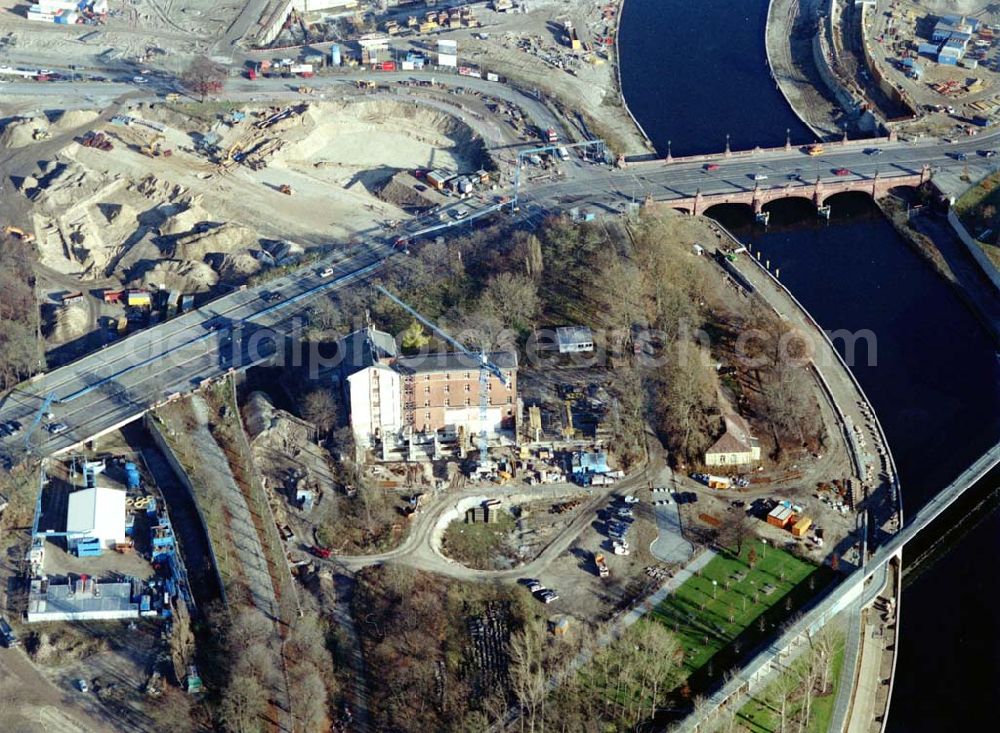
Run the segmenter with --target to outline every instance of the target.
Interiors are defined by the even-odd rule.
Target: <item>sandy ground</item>
[[[593,123],[594,133],[606,139],[617,152],[635,154],[650,152],[651,148],[624,108],[618,91],[616,67],[617,51],[613,41],[609,47],[599,40],[616,37],[618,0],[573,0],[566,2],[540,0],[529,4],[529,13],[497,13],[485,7],[476,7],[476,15],[483,25],[479,29],[451,29],[446,38],[458,40],[461,57],[529,88],[538,89],[551,97],[573,118],[577,110],[584,111]],[[585,47],[573,52],[562,40],[561,25],[571,21]],[[413,45],[433,44],[433,37],[420,36]]]

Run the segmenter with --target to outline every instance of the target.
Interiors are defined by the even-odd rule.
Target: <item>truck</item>
[[[824,146],[821,144],[813,144],[808,147],[807,152],[809,156],[815,157],[824,154],[825,152]]]
[[[16,648],[19,644],[19,640],[7,621],[4,617],[0,616],[0,639],[6,648]]]
[[[551,144],[557,143],[559,139],[557,131],[553,128],[549,128],[545,130],[543,137],[544,140]]]
[[[598,573],[600,578],[608,578],[610,575],[610,571],[607,565],[604,555],[601,553],[597,553],[594,558]]]

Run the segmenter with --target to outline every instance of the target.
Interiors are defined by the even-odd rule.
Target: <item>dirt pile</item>
[[[176,211],[169,213],[160,225],[160,230],[163,235],[170,236],[184,234],[192,231],[200,224],[213,221],[211,214],[196,202],[192,201],[180,207]]]
[[[43,116],[37,117],[24,117],[14,119],[5,126],[0,134],[0,147],[15,149],[29,145],[35,142],[35,130],[47,131],[49,127],[48,120]]]
[[[80,305],[70,305],[55,308],[52,317],[49,334],[49,339],[54,343],[61,344],[83,336],[89,328],[89,319],[87,309]]]
[[[201,262],[173,260],[163,260],[155,264],[131,282],[132,286],[150,288],[157,286],[170,290],[179,290],[186,293],[198,293],[208,291],[218,283],[220,277],[207,263]]]
[[[70,131],[90,124],[99,117],[99,113],[92,110],[69,110],[63,112],[61,116],[53,123],[52,127],[56,130],[63,132]]]
[[[172,256],[176,259],[201,261],[208,255],[223,255],[256,246],[258,242],[258,236],[252,229],[238,224],[225,223],[219,226],[180,237],[174,244]]]
[[[235,281],[243,280],[259,271],[263,265],[251,250],[240,250],[222,256],[213,266],[222,280]]]
[[[428,208],[434,205],[433,201],[423,195],[413,187],[413,178],[409,172],[402,171],[397,173],[380,185],[373,186],[372,193],[382,200],[404,209]]]

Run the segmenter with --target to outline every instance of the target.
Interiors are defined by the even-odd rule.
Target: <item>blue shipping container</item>
[[[957,65],[957,57],[945,55],[940,55],[938,58],[938,63],[944,65]]]

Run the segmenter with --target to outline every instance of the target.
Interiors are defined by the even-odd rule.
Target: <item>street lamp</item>
[[[731,151],[730,148],[730,134],[728,133],[727,132],[726,136],[725,155],[729,155]]]

